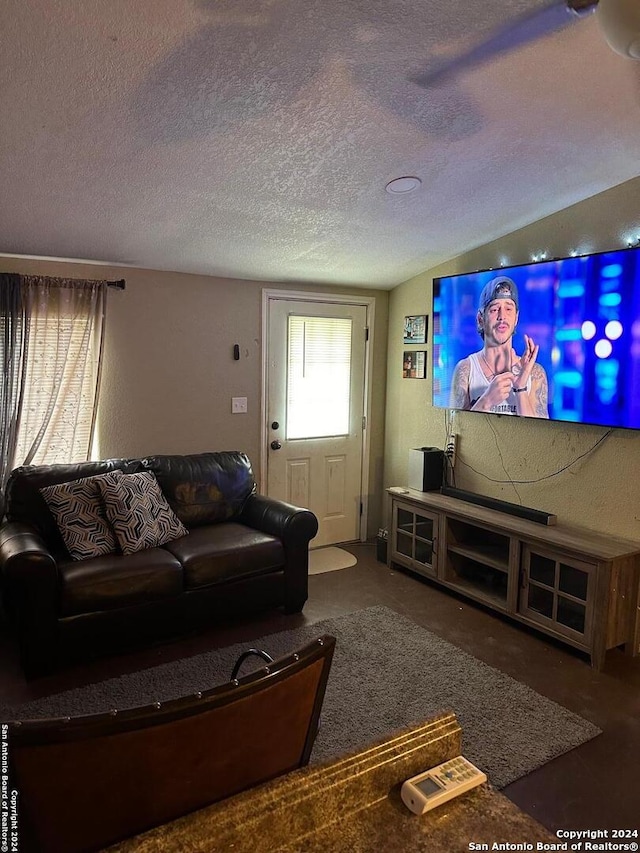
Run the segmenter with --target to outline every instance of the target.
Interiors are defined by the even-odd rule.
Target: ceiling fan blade
[[[556,0],[552,4],[522,16],[497,29],[486,39],[461,56],[446,60],[409,79],[420,86],[427,87],[475,66],[480,65],[496,57],[507,53],[545,36],[553,34],[574,21],[586,11],[592,11],[598,3],[575,3],[570,6],[565,0]],[[573,8],[578,5],[581,9]]]

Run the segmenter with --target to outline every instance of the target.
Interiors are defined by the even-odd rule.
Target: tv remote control
[[[485,774],[464,757],[460,755],[409,779],[404,782],[401,789],[401,797],[405,805],[416,814],[422,814],[481,784],[488,779]]]

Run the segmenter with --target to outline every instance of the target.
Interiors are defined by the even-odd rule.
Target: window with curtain
[[[100,373],[107,284],[103,281],[83,281],[33,276],[5,276],[2,281],[2,290],[10,280],[11,304],[4,297],[0,309],[0,319],[4,333],[1,339],[3,363],[11,368],[3,377],[0,431],[1,435],[3,482],[14,467],[30,464],[47,464],[83,461],[89,458],[93,439]]]

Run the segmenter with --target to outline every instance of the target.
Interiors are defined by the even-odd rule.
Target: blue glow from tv
[[[580,283],[571,282],[573,283],[568,283],[560,287],[558,293],[559,298],[580,297],[584,296],[584,286]]]
[[[582,330],[578,328],[576,329],[562,329],[557,332],[556,340],[559,341],[580,340],[582,337]]]
[[[624,269],[621,264],[610,264],[602,268],[601,273],[602,278],[616,278],[620,277],[623,273]]]
[[[576,371],[564,371],[560,373],[557,373],[555,378],[557,383],[572,388],[579,388],[582,383],[582,375]]]
[[[640,429],[640,246],[608,252],[538,262],[433,279],[433,317],[432,400],[435,407],[451,408],[451,386],[454,369],[460,360],[484,348],[477,325],[479,299],[483,286],[500,274],[510,277],[518,286],[519,314],[513,344],[518,356],[523,352],[525,334],[539,346],[538,362],[545,370],[548,383],[548,413],[551,420]]]
[[[602,306],[617,306],[621,304],[622,298],[622,294],[618,292],[612,292],[610,293],[606,293],[601,296],[600,297],[599,301]]]

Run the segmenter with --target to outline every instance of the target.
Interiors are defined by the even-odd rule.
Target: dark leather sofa
[[[288,613],[301,611],[307,598],[309,541],[317,534],[318,521],[312,512],[257,494],[251,464],[245,453],[223,451],[190,455],[162,455],[136,459],[115,459],[67,465],[27,466],[13,470],[5,492],[5,519],[0,529],[0,579],[6,617],[18,641],[22,666],[28,678],[44,674],[63,662],[117,651],[188,632],[235,617],[280,606]],[[169,505],[190,533],[164,545],[125,555],[118,553],[81,560],[71,559],[53,517],[40,491],[43,487],[117,470],[124,473],[153,472]]]

